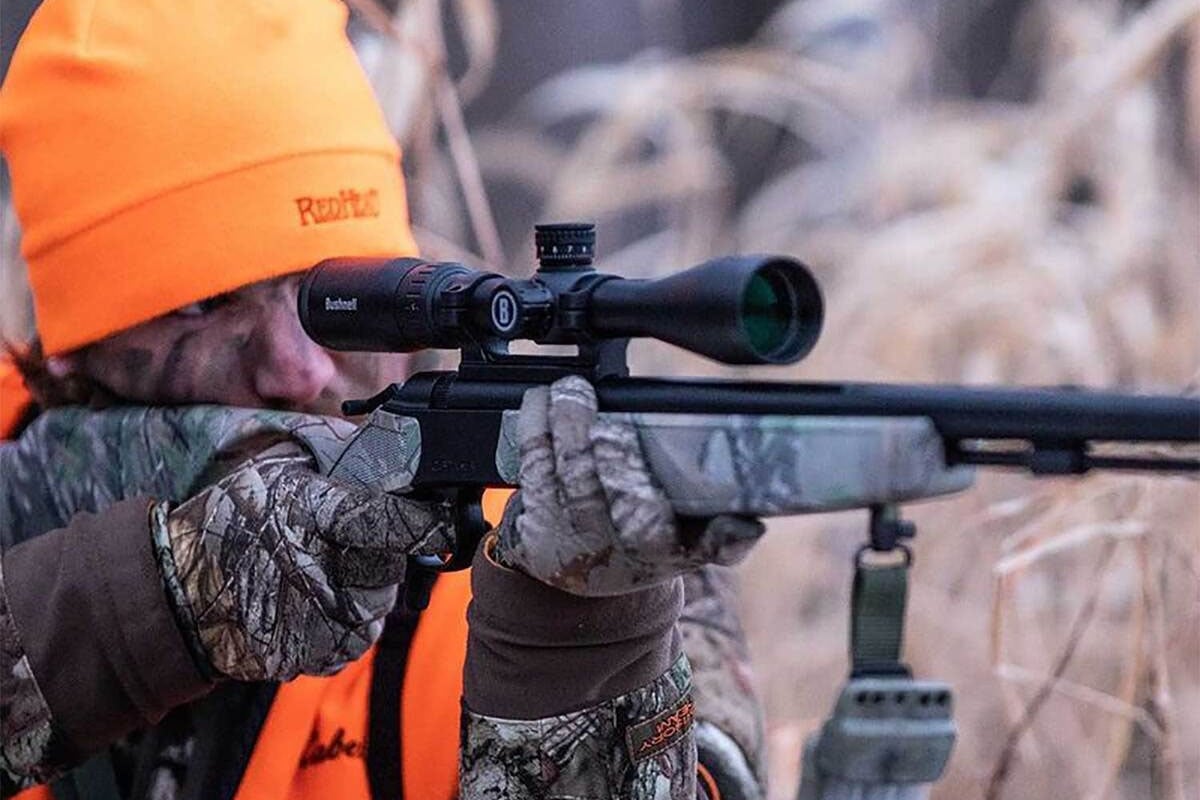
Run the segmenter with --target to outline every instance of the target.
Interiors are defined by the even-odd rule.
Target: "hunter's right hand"
[[[421,503],[335,483],[315,471],[311,455],[295,441],[285,441],[272,446],[182,504],[159,503],[151,509],[151,524],[162,572],[185,634],[216,673],[240,680],[287,680],[299,674],[330,674],[361,655],[381,633],[384,618],[393,607],[409,554],[435,554],[453,549],[453,529],[450,505]]]
[[[7,541],[14,543],[67,524],[77,513],[102,511],[122,499],[155,498],[150,517],[156,557],[181,629],[201,667],[219,675],[249,680],[285,680],[301,673],[325,675],[360,655],[380,633],[383,616],[391,609],[408,554],[434,554],[452,549],[451,509],[444,505],[419,503],[340,484],[322,476],[358,430],[347,420],[288,412],[209,406],[161,408],[119,407],[98,411],[74,407],[45,411],[0,458],[5,479],[24,497],[43,498],[37,505],[0,506]]]

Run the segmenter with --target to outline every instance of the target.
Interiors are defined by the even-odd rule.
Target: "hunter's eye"
[[[230,300],[230,294],[220,294],[188,305],[175,310],[173,314],[178,316],[187,317],[200,317],[206,315],[227,304]]]

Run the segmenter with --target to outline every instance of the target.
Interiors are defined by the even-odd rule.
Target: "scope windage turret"
[[[334,259],[321,262],[304,277],[299,298],[299,316],[308,335],[323,346],[341,350],[408,352],[428,348],[459,348],[526,338],[541,344],[587,344],[613,338],[652,337],[723,362],[733,364],[792,363],[804,357],[818,341],[824,306],[816,280],[800,262],[780,256],[744,256],[720,258],[658,280],[633,280],[593,271],[588,257],[547,259],[531,279],[518,279],[472,270],[459,264],[426,262],[418,259]],[[567,226],[554,226],[562,240],[581,241],[575,232],[561,233]]]

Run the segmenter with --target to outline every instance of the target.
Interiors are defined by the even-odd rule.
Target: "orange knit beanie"
[[[411,255],[415,250],[409,227],[396,146],[344,32],[347,11],[337,0],[44,0],[20,41],[0,94],[0,148],[9,162],[15,207],[23,229],[22,251],[28,263],[39,332],[46,354],[63,353],[185,305],[254,282],[301,270],[329,256]]]

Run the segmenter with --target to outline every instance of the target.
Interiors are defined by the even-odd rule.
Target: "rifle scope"
[[[541,344],[589,344],[608,339],[652,337],[723,362],[733,364],[779,364],[799,361],[815,346],[822,326],[823,304],[818,285],[806,267],[796,260],[779,256],[744,256],[720,258],[658,280],[638,280],[598,273],[591,267],[595,236],[592,224],[537,225],[538,271],[528,280],[469,269],[461,264],[428,262],[414,258],[342,258],[323,261],[306,273],[299,293],[299,315],[306,333],[322,346],[340,350],[408,352],[428,348],[458,348],[525,338]]]

